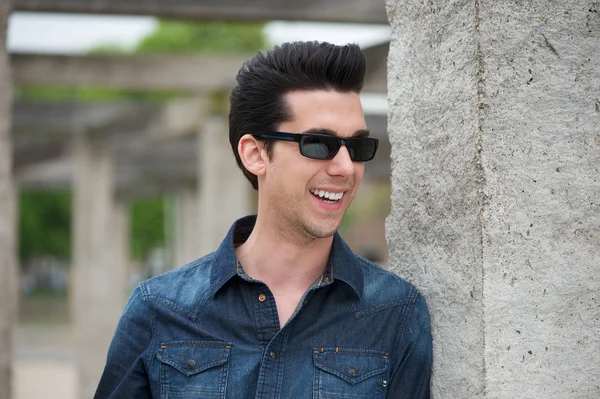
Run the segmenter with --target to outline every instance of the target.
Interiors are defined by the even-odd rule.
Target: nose
[[[334,158],[329,161],[328,173],[333,176],[337,175],[342,176],[349,176],[353,174],[355,166],[354,162],[351,160],[350,155],[346,146],[342,145],[337,153]]]

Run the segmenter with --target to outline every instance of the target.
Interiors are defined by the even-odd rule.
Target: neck
[[[266,223],[259,215],[254,228],[247,241],[236,249],[236,254],[247,274],[253,278],[262,281],[273,290],[287,289],[304,291],[320,276],[324,273],[331,249],[333,237],[321,238],[308,238],[282,232]]]

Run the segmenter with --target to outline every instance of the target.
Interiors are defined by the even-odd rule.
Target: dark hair
[[[236,76],[237,84],[230,95],[229,138],[237,163],[254,188],[258,189],[257,177],[245,169],[238,153],[237,148],[240,139],[244,134],[275,131],[281,123],[290,120],[293,116],[283,98],[286,93],[296,90],[332,90],[342,92],[358,92],[362,89],[366,65],[365,58],[358,45],[354,44],[339,46],[322,42],[294,42],[282,44],[265,53],[258,52],[256,56],[244,63]],[[267,154],[270,155],[273,142],[266,141]]]

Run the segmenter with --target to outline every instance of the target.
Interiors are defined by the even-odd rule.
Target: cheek
[[[355,185],[358,186],[364,175],[365,165],[364,163],[356,163],[355,166],[355,174],[354,172],[355,178]]]
[[[297,197],[305,192],[307,186],[313,177],[317,174],[317,170],[314,166],[306,162],[302,159],[297,159],[297,157],[289,157],[290,161],[285,163],[281,163],[271,169],[272,176],[271,177],[270,186],[281,194],[290,195]]]
[[[316,176],[319,175],[322,166],[319,164],[301,156],[293,158],[294,159],[290,163],[286,165],[286,170],[285,175],[281,178],[289,185],[298,186],[298,189],[304,190],[306,185]]]

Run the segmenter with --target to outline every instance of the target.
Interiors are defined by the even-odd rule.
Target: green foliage
[[[15,100],[23,100],[45,102],[57,102],[66,101],[91,103],[89,102],[130,101],[141,101],[160,102],[183,96],[180,92],[163,90],[159,91],[135,90],[125,90],[116,88],[100,87],[90,87],[38,86],[32,87],[26,86],[15,87],[14,96]]]
[[[74,87],[72,88],[60,86],[51,86],[41,87],[38,86],[34,87],[19,87],[15,89],[15,99],[20,99],[32,101],[51,102],[63,101],[82,102],[132,101],[139,100],[149,100],[153,99],[160,100],[164,97],[171,98],[175,95],[171,93],[150,93],[146,91],[140,91],[116,89],[103,87]]]
[[[20,194],[19,219],[19,237],[19,255],[22,264],[32,256],[44,254],[56,256],[65,259],[70,258],[71,234],[71,194],[67,191],[56,191],[22,190]]]
[[[153,198],[149,199],[144,199],[135,201],[130,204],[131,226],[131,254],[132,258],[137,260],[144,259],[153,248],[164,247],[165,243],[165,228],[164,224],[165,216],[165,211],[164,200],[161,198]]]
[[[197,53],[204,52],[215,53],[248,52],[263,49],[266,45],[266,41],[262,31],[264,24],[248,23],[238,23],[218,21],[204,21],[200,22],[161,20],[158,29],[140,42],[135,51],[139,53]]]

